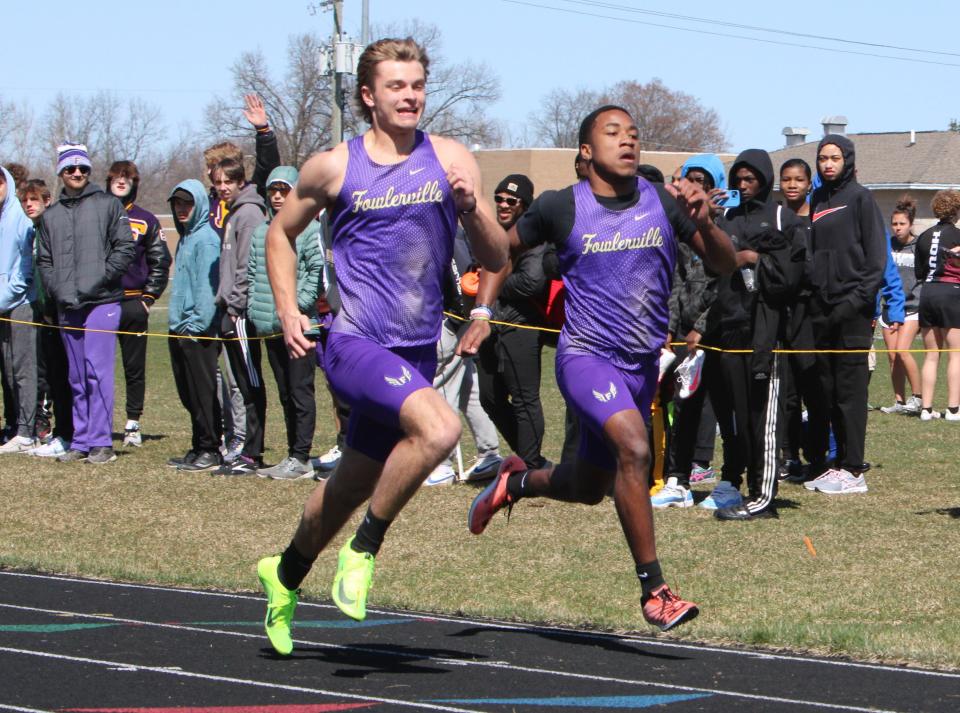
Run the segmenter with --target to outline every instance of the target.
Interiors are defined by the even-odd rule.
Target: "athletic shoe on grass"
[[[815,491],[819,490],[823,487],[827,487],[827,484],[835,480],[839,477],[839,470],[832,468],[825,471],[818,477],[803,483],[804,488],[811,491]]]
[[[86,460],[88,456],[88,452],[78,450],[72,448],[56,458],[58,462],[80,462]]]
[[[292,652],[293,646],[290,627],[298,600],[299,590],[288,590],[280,581],[278,576],[279,554],[261,559],[258,563],[257,570],[259,580],[267,596],[267,610],[264,622],[267,635],[275,651],[282,655],[288,655]]]
[[[269,478],[279,480],[293,480],[309,478],[313,478],[314,474],[314,469],[310,463],[301,461],[293,456],[289,456],[271,468],[261,468],[256,471],[257,475],[264,478]]]
[[[15,436],[6,443],[0,447],[0,454],[23,453],[31,451],[39,446],[39,442],[31,437],[25,436]]]
[[[344,614],[358,621],[364,620],[366,616],[366,604],[368,593],[372,585],[375,560],[374,556],[365,552],[357,552],[350,546],[355,539],[351,537],[340,550],[338,556],[338,567],[332,587],[332,597],[335,603]]]
[[[883,413],[888,414],[901,414],[905,413],[905,404],[902,402],[896,402],[890,406],[881,407],[879,410]]]
[[[125,423],[123,446],[127,446],[140,447],[142,444],[142,436],[139,422],[131,419]]]
[[[650,624],[656,626],[662,631],[667,631],[680,624],[690,621],[698,615],[699,610],[696,604],[682,600],[670,590],[669,586],[665,584],[652,592],[651,596],[643,606],[643,617]]]
[[[453,484],[457,479],[457,473],[449,463],[441,463],[429,475],[424,482],[424,486],[436,486]]]
[[[313,465],[317,470],[325,472],[334,470],[337,466],[343,454],[337,444],[335,445],[325,453],[317,458],[313,459]]]
[[[920,417],[921,421],[928,421],[940,419],[942,415],[940,411],[924,409],[920,411]]]
[[[844,469],[840,469],[835,472],[837,476],[816,486],[816,491],[830,495],[841,495],[859,493],[865,493],[868,489],[863,473],[855,474]]]
[[[689,489],[678,484],[678,479],[673,476],[669,476],[665,485],[661,490],[651,497],[651,506],[657,509],[662,509],[672,507],[686,508],[693,507],[694,503],[693,496]]]
[[[689,479],[690,483],[710,483],[716,481],[716,472],[714,468],[708,464],[707,466],[701,466],[698,464],[694,463],[692,467]]]
[[[226,462],[218,469],[214,471],[214,475],[239,476],[255,475],[262,466],[262,462],[241,454],[236,459]]]
[[[203,452],[196,455],[191,461],[185,462],[178,466],[178,470],[188,472],[198,472],[214,470],[220,466],[221,462],[219,454],[214,452]]]
[[[105,464],[115,461],[117,457],[112,447],[106,446],[108,447],[92,447],[86,459],[86,463],[97,464]]]
[[[507,480],[512,473],[526,469],[526,465],[522,459],[515,455],[511,455],[501,463],[497,475],[489,485],[474,498],[468,513],[468,530],[476,536],[482,533],[495,513],[505,507],[512,507],[512,501],[507,491]]]
[[[482,458],[477,458],[472,466],[467,469],[464,474],[463,481],[468,482],[487,480],[495,476],[499,467],[503,460],[499,453],[493,453],[487,455]]]
[[[26,453],[26,454],[41,457],[58,457],[63,455],[70,449],[70,443],[58,436],[53,438],[49,443],[39,446]]]

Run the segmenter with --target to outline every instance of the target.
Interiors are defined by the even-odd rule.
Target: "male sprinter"
[[[638,130],[627,110],[607,104],[586,116],[579,131],[580,153],[588,162],[586,179],[566,189],[542,193],[509,233],[514,248],[524,249],[546,242],[555,243],[566,290],[566,320],[559,339],[556,362],[557,382],[567,403],[578,414],[583,430],[576,462],[531,471],[515,455],[505,460],[495,481],[472,502],[467,523],[472,534],[481,534],[495,512],[525,497],[546,497],[563,501],[598,505],[612,485],[616,509],[640,579],[644,619],[665,631],[696,616],[697,605],[680,599],[665,584],[657,558],[649,490],[650,451],[645,423],[657,385],[659,354],[667,333],[668,303],[679,241],[688,242],[714,272],[732,272],[736,259],[730,238],[711,221],[706,194],[696,184],[682,179],[677,188],[667,189],[636,176],[639,147]],[[490,329],[483,320],[476,320],[461,341],[460,350],[472,354]],[[508,267],[487,282],[482,281],[477,303],[491,304]]]
[[[361,503],[370,498],[367,513],[356,533],[340,550],[332,597],[343,612],[357,620],[364,620],[367,594],[372,581],[374,561],[389,525],[431,472],[455,447],[461,432],[460,419],[432,386],[442,315],[441,279],[451,260],[458,217],[466,231],[476,258],[485,268],[500,271],[508,256],[508,239],[481,195],[481,176],[475,160],[460,143],[416,130],[424,107],[428,59],[423,49],[410,38],[378,40],[363,51],[358,65],[356,101],[372,128],[362,135],[314,157],[303,166],[298,184],[269,228],[267,239],[268,271],[288,349],[294,358],[315,347],[303,334],[310,324],[297,305],[295,240],[323,208],[329,211],[342,308],[333,324],[324,354],[326,374],[334,390],[352,407],[345,452],[336,472],[308,497],[294,540],[282,554],[260,560],[257,572],[269,599],[265,626],[272,645],[282,655],[291,653],[290,625],[300,584],[318,555]]]

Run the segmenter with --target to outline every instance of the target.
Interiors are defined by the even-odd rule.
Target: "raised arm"
[[[665,187],[677,200],[681,208],[696,225],[697,231],[690,240],[691,247],[704,261],[709,270],[716,274],[724,274],[732,272],[737,266],[736,254],[729,236],[713,222],[710,212],[710,204],[706,194],[698,185],[685,179]]]
[[[295,189],[289,194],[283,207],[271,223],[266,238],[266,255],[267,271],[288,350],[293,357],[301,357],[313,348],[313,343],[302,335],[309,326],[309,319],[300,312],[297,301],[297,289],[296,268],[297,264],[296,239],[322,210],[331,204],[342,183],[347,161],[346,144],[341,144],[337,148],[311,157],[303,166]]]

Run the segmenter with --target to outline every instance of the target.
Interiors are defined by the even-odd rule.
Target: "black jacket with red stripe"
[[[879,207],[868,190],[856,182],[855,173],[855,153],[853,144],[846,136],[828,135],[821,140],[818,150],[829,143],[840,147],[844,160],[844,165],[840,177],[828,183],[820,175],[823,184],[813,192],[811,200],[812,238],[812,272],[813,292],[826,304],[835,305],[847,302],[858,312],[873,314],[877,293],[883,281],[887,258],[887,245],[884,221]]]

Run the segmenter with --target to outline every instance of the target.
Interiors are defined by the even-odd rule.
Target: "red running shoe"
[[[680,624],[694,619],[698,615],[699,610],[696,604],[682,600],[670,590],[669,586],[665,584],[653,592],[651,596],[643,606],[643,614],[645,619],[649,624],[659,627],[661,631],[666,631]]]
[[[526,465],[522,459],[515,455],[511,455],[502,461],[497,475],[493,480],[473,501],[468,513],[468,530],[476,536],[482,533],[492,518],[494,514],[506,506],[512,506],[513,502],[507,491],[507,480],[512,473],[526,469]]]

